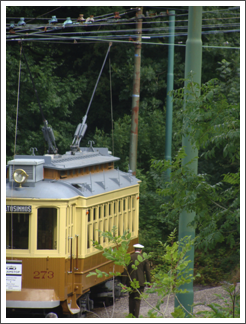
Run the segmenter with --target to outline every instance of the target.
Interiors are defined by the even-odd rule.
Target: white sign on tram
[[[6,291],[21,291],[22,283],[22,261],[14,260],[7,260],[6,263]]]

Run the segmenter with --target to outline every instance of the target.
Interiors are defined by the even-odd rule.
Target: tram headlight
[[[27,180],[28,176],[26,172],[22,169],[16,169],[13,175],[14,181],[19,184],[20,184],[20,188],[22,184]]]

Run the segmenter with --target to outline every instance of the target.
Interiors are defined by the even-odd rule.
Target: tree
[[[153,161],[152,165],[160,176],[169,166],[172,171],[171,181],[158,189],[159,194],[170,198],[162,205],[163,211],[163,217],[167,222],[177,220],[180,213],[183,209],[196,211],[194,223],[199,234],[197,242],[197,247],[204,250],[218,248],[222,242],[229,250],[236,249],[237,263],[239,259],[240,231],[240,201],[239,197],[240,183],[240,113],[239,102],[234,99],[230,100],[234,88],[223,82],[213,79],[201,86],[201,96],[196,98],[196,90],[198,86],[191,79],[188,84],[188,89],[194,96],[186,102],[186,110],[180,112],[180,118],[186,117],[187,122],[181,130],[182,135],[189,134],[199,151],[198,175],[192,175],[186,165],[181,167],[181,159],[185,156],[182,148],[171,165],[166,161]],[[175,102],[179,105],[184,102],[184,88],[173,92]],[[220,65],[225,68],[219,68],[224,71],[229,62],[223,61]],[[225,96],[225,88],[232,90]],[[235,78],[230,80],[231,84],[235,82]]]
[[[18,125],[16,154],[30,154],[30,147],[37,147],[39,154],[46,153],[47,147],[42,135],[41,126],[43,126],[43,122],[39,106],[28,70],[27,66],[24,60],[23,55],[18,57],[17,47],[14,51],[7,48],[7,60],[6,69],[8,77],[7,80],[7,114],[6,118],[7,146],[7,159],[12,158],[14,151],[15,123],[17,108],[16,102],[18,85],[18,75],[20,79],[20,90],[18,102],[19,111],[18,112]],[[48,56],[39,57],[38,65],[30,54],[32,50],[32,45],[29,46],[25,44],[23,49],[29,66],[44,116],[44,117],[53,128],[56,139],[59,143],[59,147],[61,151],[68,148],[73,137],[68,137],[69,132],[73,131],[72,124],[66,120],[72,114],[71,109],[74,103],[81,95],[82,90],[86,85],[86,79],[82,76],[76,79],[70,74],[64,79],[56,75],[55,71],[62,62],[58,63],[50,60]],[[22,60],[20,74],[18,68],[20,59]],[[17,44],[19,52],[21,47]]]

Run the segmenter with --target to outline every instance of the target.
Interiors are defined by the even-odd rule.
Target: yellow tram
[[[107,239],[98,236],[98,229],[109,232],[115,224],[119,234],[123,234],[124,230],[129,230],[131,234],[131,242],[129,248],[129,252],[133,251],[133,244],[138,243],[139,213],[139,180],[130,172],[123,172],[115,168],[113,164],[120,159],[112,156],[107,148],[94,148],[91,143],[90,147],[80,148],[75,152],[70,151],[63,155],[58,154],[34,155],[16,155],[13,160],[8,162],[6,188],[6,300],[7,314],[24,311],[43,312],[44,315],[50,312],[60,313],[58,317],[65,315],[72,316],[93,308],[93,302],[90,298],[90,291],[92,287],[98,287],[106,278],[86,277],[90,271],[97,269],[108,272],[113,270],[112,262],[103,257],[101,252],[93,248],[93,240],[97,240],[105,247],[109,246]],[[123,272],[122,267],[116,266],[115,271]]]

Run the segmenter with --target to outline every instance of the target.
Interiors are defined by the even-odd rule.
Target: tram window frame
[[[30,214],[26,213],[6,213],[6,249],[27,250],[29,249],[29,234],[30,218]],[[12,246],[11,239],[11,217],[13,217],[13,244]],[[23,222],[21,219],[23,216]],[[21,235],[16,235],[18,234],[23,234]],[[17,224],[19,223],[20,225]]]
[[[57,208],[51,207],[53,208],[44,207],[42,207],[37,209],[37,250],[56,250],[58,249],[57,245],[58,241],[58,215]],[[40,239],[41,234],[42,238]]]

